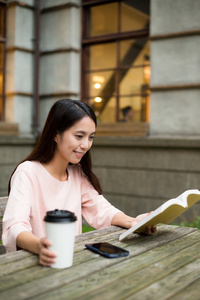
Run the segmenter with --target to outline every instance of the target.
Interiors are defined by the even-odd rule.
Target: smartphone
[[[128,256],[129,255],[129,251],[106,242],[102,242],[98,243],[86,244],[85,247],[94,252],[104,256],[108,258],[115,258],[119,257]]]

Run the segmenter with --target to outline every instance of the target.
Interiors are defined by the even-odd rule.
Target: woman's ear
[[[54,138],[54,140],[57,144],[58,139],[58,132]]]
[[[55,134],[54,141],[57,143],[59,139],[59,138],[61,135],[59,131],[57,131],[56,136]]]

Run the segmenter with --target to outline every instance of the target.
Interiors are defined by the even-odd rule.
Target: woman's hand
[[[153,212],[141,214],[139,215],[135,218],[129,216],[121,212],[120,212],[116,214],[115,214],[112,220],[112,225],[120,226],[128,229],[135,225],[136,224],[147,216]],[[151,234],[157,231],[156,226],[147,226],[146,232],[144,232],[148,235],[152,235]]]
[[[44,238],[40,238],[36,237],[33,233],[28,231],[25,231],[20,233],[17,237],[16,243],[19,248],[27,250],[38,255],[39,255],[39,263],[44,266],[49,266],[53,263],[55,262],[56,254],[48,249],[48,247],[52,245],[51,244],[49,240],[45,237]]]
[[[39,263],[44,266],[51,266],[51,264],[55,262],[56,254],[48,249],[49,245],[50,247],[51,245],[50,241],[46,238],[41,238],[39,241]]]
[[[150,214],[153,212],[149,212],[151,213],[146,213],[138,215],[136,218],[133,218],[133,222],[132,220],[130,228],[136,224],[140,221],[142,220]],[[145,234],[150,235],[153,233],[154,233],[158,230],[157,229],[155,225],[154,226],[150,227],[152,226],[147,226]]]

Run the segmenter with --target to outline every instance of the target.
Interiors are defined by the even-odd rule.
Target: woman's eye
[[[95,137],[96,136],[90,136],[90,138],[92,141]]]
[[[82,138],[82,135],[76,135],[77,138],[80,139]]]

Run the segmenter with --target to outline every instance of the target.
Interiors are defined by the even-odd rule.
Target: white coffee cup
[[[73,265],[73,260],[74,249],[75,231],[75,227],[77,218],[76,218],[75,214],[69,211],[65,210],[59,210],[57,209],[53,211],[48,211],[44,219],[45,223],[47,239],[52,243],[52,246],[48,248],[53,251],[57,254],[55,261],[51,266],[53,268],[67,268]]]

